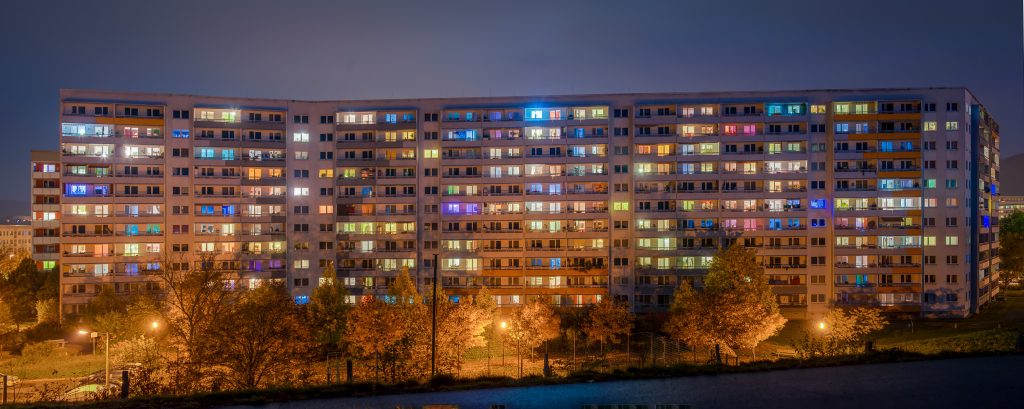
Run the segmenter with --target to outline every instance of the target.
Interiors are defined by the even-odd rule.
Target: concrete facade
[[[997,221],[998,127],[968,89],[930,88],[707,93],[676,93],[351,101],[305,101],[62,90],[59,216],[63,313],[75,313],[106,283],[122,294],[159,289],[154,273],[164,268],[195,269],[201,260],[231,273],[231,285],[244,289],[272,279],[286,282],[296,301],[303,304],[328,268],[349,286],[352,297],[386,294],[386,287],[404,268],[427,289],[437,253],[442,285],[452,297],[470,296],[485,285],[500,305],[509,306],[539,298],[558,306],[584,306],[611,295],[641,312],[665,310],[681,279],[699,283],[716,248],[734,241],[757,249],[785,314],[797,318],[821,315],[829,305],[878,305],[892,312],[937,316],[968,316],[994,295],[998,261]]]

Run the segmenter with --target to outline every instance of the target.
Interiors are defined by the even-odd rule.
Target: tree
[[[404,268],[388,288],[387,302],[371,296],[366,296],[350,313],[347,324],[346,337],[353,354],[359,357],[372,360],[379,380],[381,372],[393,382],[408,379],[422,378],[429,369],[430,343],[430,315],[406,269]]]
[[[159,313],[166,326],[168,334],[179,348],[179,358],[169,365],[172,373],[173,388],[179,392],[195,391],[202,386],[201,382],[209,375],[209,371],[216,360],[216,352],[218,344],[226,341],[210,336],[219,332],[221,326],[229,324],[224,318],[228,316],[236,294],[232,289],[226,288],[226,279],[222,271],[214,268],[212,258],[206,257],[199,261],[196,268],[188,270],[164,269],[160,274],[166,290],[161,299]]]
[[[403,334],[404,326],[396,318],[394,311],[387,303],[375,297],[364,297],[350,313],[346,323],[346,332],[345,336],[352,352],[355,356],[373,361],[378,380],[385,367],[383,361],[394,348]]]
[[[493,345],[497,336],[500,323],[500,314],[497,303],[491,293],[488,287],[484,284],[473,298],[473,304],[483,312],[486,318],[486,324],[484,328],[484,332],[487,354],[488,374],[489,376],[491,352]]]
[[[626,305],[615,302],[608,298],[604,299],[590,307],[582,327],[583,332],[591,339],[597,339],[600,343],[600,352],[604,353],[605,342],[618,343],[620,336],[625,336],[632,331],[634,318]]]
[[[437,361],[438,371],[456,374],[461,370],[463,354],[471,348],[486,345],[485,335],[492,318],[485,302],[483,306],[470,302],[462,302],[454,303],[446,296],[439,292],[438,296],[437,341]]]
[[[558,336],[560,328],[560,319],[549,306],[538,299],[533,302],[513,308],[505,333],[506,338],[515,346],[519,367],[519,376],[522,377],[523,361],[523,352],[531,352],[545,342]]]
[[[1011,283],[1017,282],[1024,277],[1024,212],[1016,211],[1000,220],[999,227],[1000,262],[999,267],[999,286],[1004,289]]]
[[[270,376],[286,376],[292,367],[308,346],[305,328],[300,319],[300,311],[290,297],[283,285],[265,284],[257,288],[242,293],[228,315],[221,318],[232,325],[218,327],[219,331],[212,337],[218,341],[216,349],[220,364],[229,369],[227,378],[238,388],[249,389],[265,386]]]
[[[712,329],[714,325],[712,321],[711,303],[700,293],[693,289],[688,280],[683,280],[675,292],[669,311],[669,317],[662,329],[673,338],[686,344],[696,353],[697,348],[710,348],[721,341]]]
[[[10,328],[16,325],[13,315],[11,311],[10,305],[1,298],[0,299],[0,335],[6,334]]]
[[[885,328],[888,322],[878,308],[855,307],[847,309],[839,308],[832,308],[826,314],[816,332],[806,331],[803,338],[794,346],[799,354],[806,357],[817,355],[834,355],[854,353],[863,345],[870,335]]]
[[[348,293],[343,283],[337,279],[334,269],[328,265],[324,270],[322,283],[313,290],[308,307],[309,322],[313,330],[314,339],[321,345],[331,350],[341,350],[346,328],[346,319],[352,306],[346,302]]]
[[[30,253],[17,246],[8,244],[0,245],[0,278],[8,276],[11,272],[20,267],[22,261],[31,257]]]
[[[15,322],[16,330],[20,330],[20,323],[36,321],[36,302],[39,298],[40,290],[46,286],[48,279],[48,275],[38,271],[34,261],[29,258],[22,258],[15,269],[6,274],[5,278],[0,281],[0,292],[10,307],[12,316]]]
[[[664,329],[676,339],[693,341],[692,347],[720,343],[733,348],[747,348],[753,351],[758,344],[778,332],[784,325],[786,321],[779,311],[777,303],[761,267],[757,262],[755,251],[736,245],[721,250],[715,255],[704,281],[704,290],[695,293],[688,285],[681,286],[677,294],[681,299],[673,303],[673,316]]]

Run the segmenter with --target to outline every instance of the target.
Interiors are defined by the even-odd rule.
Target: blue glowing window
[[[460,300],[460,296],[456,295],[450,295],[449,298],[449,300],[451,303],[458,304]]]
[[[71,196],[83,196],[87,194],[88,190],[87,185],[83,184],[66,184],[66,195]]]
[[[388,113],[384,115],[386,124],[387,123],[392,123],[392,124],[397,122],[397,114],[393,113]]]
[[[200,208],[200,213],[204,215],[213,215],[214,213],[214,206],[210,205],[202,205]]]
[[[125,234],[128,236],[136,236],[139,234],[139,230],[138,225],[126,225],[125,230]]]
[[[545,112],[543,109],[536,108],[532,109],[526,109],[526,118],[529,120],[541,120],[545,119]]]
[[[825,227],[825,219],[811,219],[811,227]]]
[[[234,160],[234,151],[230,149],[229,149],[222,151],[221,159],[224,160]]]
[[[215,157],[215,153],[214,149],[210,148],[200,148],[199,151],[199,157],[202,158],[207,159],[211,159]]]
[[[139,268],[137,263],[126,263],[124,266],[124,271],[126,275],[133,276],[137,275],[139,271]]]
[[[94,186],[94,194],[102,196],[105,196],[109,194],[110,189],[109,185],[96,185],[98,186]]]
[[[305,295],[298,295],[300,296],[295,296],[295,303],[299,305],[303,305],[308,304],[309,300],[309,297]]]
[[[990,228],[990,216],[987,215],[983,215],[982,218],[982,224],[984,228]]]
[[[769,224],[768,229],[771,230],[781,230],[782,226],[782,220],[780,219],[769,219]]]
[[[701,227],[707,229],[713,228],[714,227],[714,223],[713,219],[702,219],[701,222]]]
[[[222,214],[226,216],[231,216],[235,214],[236,213],[234,205],[223,205],[222,208]]]
[[[838,133],[849,133],[849,124],[847,123],[838,123],[836,124],[835,125],[835,132]]]
[[[175,138],[186,139],[190,137],[190,130],[176,129],[172,131],[172,137]]]
[[[581,128],[575,128],[574,130],[575,136],[579,138],[583,138],[585,135],[585,129]]]
[[[810,204],[811,209],[824,209],[826,206],[826,200],[824,199],[813,199]]]

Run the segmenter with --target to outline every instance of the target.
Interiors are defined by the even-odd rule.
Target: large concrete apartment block
[[[216,268],[229,271],[229,285],[245,289],[272,280],[284,281],[299,304],[304,302],[328,269],[350,288],[352,298],[385,294],[387,285],[406,268],[422,287],[429,284],[436,253],[445,291],[453,298],[471,296],[485,285],[501,306],[539,299],[562,307],[585,306],[608,296],[629,303],[637,312],[664,311],[682,279],[699,285],[715,249],[733,242],[756,248],[786,315],[797,318],[819,316],[829,305],[882,307],[892,312],[933,316],[964,316],[975,312],[996,293],[997,255],[998,127],[973,95],[964,88],[926,88],[707,93],[675,93],[350,101],[304,101],[70,90],[60,92],[60,162],[36,173],[60,172],[60,191],[49,217],[37,214],[37,223],[59,223],[62,312],[77,313],[106,284],[122,295],[161,288],[154,274],[161,269]]]

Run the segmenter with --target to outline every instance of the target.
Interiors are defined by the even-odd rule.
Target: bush
[[[21,352],[23,359],[34,362],[48,358],[52,358],[58,353],[58,348],[56,344],[47,342],[39,342],[35,343],[29,343],[24,346]]]

